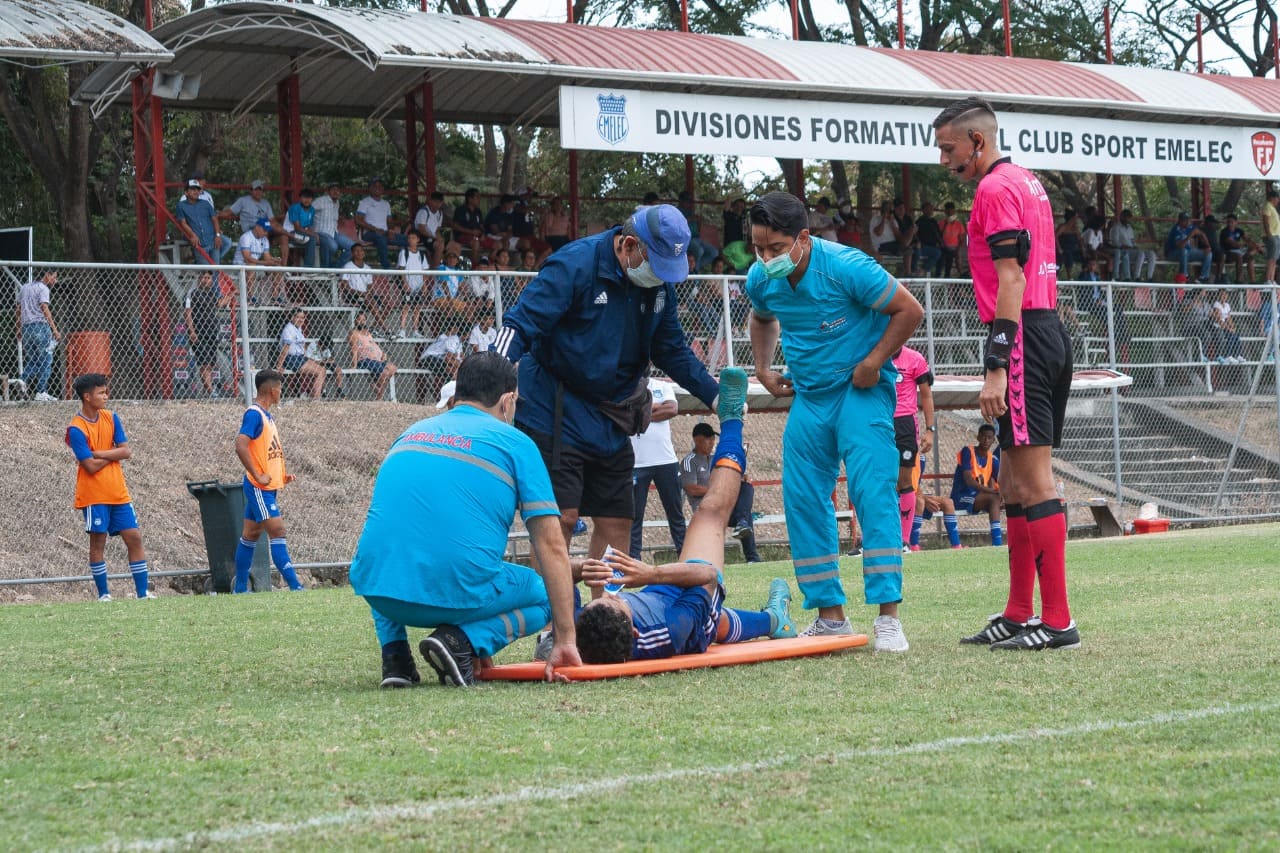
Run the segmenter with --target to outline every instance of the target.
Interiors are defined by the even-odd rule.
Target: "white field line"
[[[423,820],[454,812],[468,812],[541,801],[560,802],[617,791],[624,788],[693,778],[735,776],[807,762],[835,763],[875,757],[894,757],[941,752],[968,746],[1004,745],[1024,742],[1186,723],[1205,719],[1280,710],[1280,702],[1229,704],[1200,709],[1172,711],[1134,720],[1098,721],[1057,728],[1039,728],[1009,733],[954,737],[914,744],[848,750],[822,755],[783,755],[745,763],[675,769],[645,774],[627,775],[549,787],[527,786],[510,792],[385,807],[346,809],[292,822],[259,822],[165,838],[113,842],[84,849],[92,851],[167,851],[216,844],[235,844],[262,837],[294,834],[317,829],[385,823],[400,820]]]

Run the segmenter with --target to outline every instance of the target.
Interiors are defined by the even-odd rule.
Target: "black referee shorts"
[[[551,437],[517,423],[517,427],[534,439],[548,470],[557,504],[562,512],[576,508],[580,517],[623,518],[632,519],[634,515],[633,477],[634,455],[630,442],[625,443],[619,452],[611,456],[597,456],[561,441],[558,464],[553,468],[553,451]]]
[[[894,422],[895,444],[898,452],[898,463],[900,468],[911,468],[915,465],[919,448],[915,416],[894,416]]]
[[[1010,355],[1006,396],[1007,410],[997,421],[999,445],[1005,449],[1021,446],[1060,446],[1073,369],[1070,338],[1056,311],[1049,308],[1023,311],[1021,332]]]

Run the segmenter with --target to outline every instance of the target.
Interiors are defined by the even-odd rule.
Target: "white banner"
[[[939,162],[931,124],[938,108],[684,94],[679,92],[560,87],[561,144],[565,149],[776,157],[929,164]],[[1000,150],[1027,168],[1117,174],[1256,179],[1276,176],[1277,128],[1253,128],[1110,120],[1086,117],[1000,112]]]

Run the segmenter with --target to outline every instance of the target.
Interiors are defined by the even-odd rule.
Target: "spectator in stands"
[[[1055,230],[1057,245],[1057,261],[1060,278],[1070,279],[1074,268],[1083,263],[1085,256],[1080,229],[1080,217],[1074,209],[1068,208],[1063,211],[1062,221]]]
[[[942,233],[942,243],[943,277],[950,278],[961,273],[960,252],[967,238],[967,226],[963,219],[958,215],[955,203],[948,200],[944,205],[944,219],[941,227]]]
[[[1219,242],[1223,255],[1223,268],[1228,261],[1234,264],[1234,281],[1240,283],[1245,280],[1241,273],[1247,268],[1248,282],[1252,283],[1255,275],[1254,256],[1260,249],[1257,243],[1249,239],[1243,230],[1239,226],[1235,213],[1228,213],[1225,218],[1225,225],[1219,233]]]
[[[808,213],[808,221],[811,234],[831,242],[837,242],[837,218],[832,215],[829,201],[825,196],[819,198],[814,206]]]
[[[1156,260],[1155,251],[1138,247],[1134,229],[1131,223],[1131,210],[1124,209],[1117,220],[1113,223],[1109,233],[1110,242],[1113,250],[1113,271],[1116,281],[1150,281],[1154,279]]]
[[[438,269],[438,273],[434,278],[432,297],[432,308],[436,313],[465,312],[467,307],[465,301],[466,293],[463,287],[463,276],[448,274],[461,272],[461,262],[458,253],[450,249],[446,249],[444,261]],[[479,262],[484,263],[483,256]]]
[[[921,215],[915,222],[917,233],[917,247],[915,253],[915,268],[919,274],[940,278],[943,268],[942,261],[943,247],[941,227],[934,213],[934,207],[930,201],[922,201]]]
[[[480,257],[481,241],[485,233],[485,215],[480,208],[480,190],[472,186],[465,191],[463,203],[456,206],[452,218],[452,227],[454,239],[469,253],[473,262]],[[447,245],[444,252],[447,256],[449,249]]]
[[[896,218],[893,213],[894,205],[889,201],[884,201],[870,222],[870,240],[873,254],[879,262],[886,255],[894,255],[901,256],[903,250]]]
[[[1164,249],[1166,259],[1179,263],[1179,273],[1190,278],[1190,263],[1201,262],[1200,274],[1197,280],[1201,283],[1208,283],[1213,262],[1212,252],[1208,248],[1208,239],[1200,229],[1192,223],[1188,212],[1184,211],[1179,213],[1176,223],[1171,228],[1166,237]]]
[[[338,230],[338,223],[340,216],[340,188],[336,182],[330,182],[327,186],[325,194],[313,202],[314,217],[312,223],[319,249],[319,258],[321,266],[328,268],[343,268],[352,256],[352,251],[355,241]]]
[[[498,273],[497,264],[486,254],[480,258],[473,270],[483,273],[466,277],[466,288],[462,291],[469,306],[461,309],[470,314],[483,311],[492,312],[494,308],[494,301],[501,285],[501,279]]]
[[[1080,239],[1084,262],[1093,261],[1100,277],[1107,274],[1110,261],[1110,253],[1105,243],[1105,220],[1103,216],[1095,214],[1087,222]]]
[[[360,201],[355,215],[355,219],[363,241],[374,245],[377,250],[380,266],[384,269],[389,268],[389,246],[394,245],[403,248],[406,244],[405,236],[393,229],[391,204],[383,196],[384,187],[380,178],[372,177],[369,183],[369,193]]]
[[[555,195],[551,200],[543,214],[541,225],[541,232],[543,240],[547,243],[551,252],[557,251],[571,240],[570,230],[571,222],[567,206],[561,196]]]
[[[50,308],[50,291],[57,283],[57,270],[46,269],[38,280],[30,280],[19,289],[17,318],[18,324],[17,336],[21,340],[24,365],[21,380],[24,393],[29,393],[34,386],[34,400],[41,402],[55,402],[58,398],[47,393],[53,358],[53,352],[62,336],[52,316]]]
[[[503,194],[500,198],[498,204],[491,208],[484,221],[485,235],[481,242],[482,247],[492,250],[500,248],[509,249],[515,248],[516,240],[514,233],[516,218],[515,210],[516,198],[509,194]]]
[[[915,268],[914,264],[915,250],[918,245],[918,230],[904,200],[897,197],[894,201],[893,215],[897,230],[897,239],[900,245],[904,266],[904,276],[909,277],[914,275]]]
[[[949,496],[926,494],[919,488],[921,473],[926,464],[926,457],[922,455],[917,458],[912,481],[916,496],[915,513],[909,537],[909,547],[912,552],[920,552],[919,538],[921,529],[924,523],[932,519],[934,515],[941,513],[951,549],[961,549],[962,547],[955,506]],[[1066,302],[1060,302],[1059,306],[1065,306]]]
[[[1228,290],[1221,289],[1212,305],[1212,319],[1218,331],[1218,342],[1217,359],[1219,363],[1234,364],[1244,363],[1243,350],[1240,338],[1235,327]]]
[[[441,332],[436,339],[424,348],[419,360],[423,368],[428,371],[433,381],[432,396],[446,382],[456,377],[458,367],[463,358],[463,347],[459,332],[461,325],[459,315],[453,312],[445,312],[440,319]]]
[[[183,197],[178,201],[175,212],[175,220],[193,249],[194,261],[198,264],[221,263],[234,247],[232,241],[221,233],[218,223],[217,214],[212,204],[201,198],[202,190],[200,182],[193,178],[187,182]]]
[[[544,256],[550,253],[550,246],[539,235],[539,212],[536,206],[533,187],[526,185],[517,198],[515,204],[513,234],[515,241],[514,250],[521,253],[527,250],[533,250],[536,256]]]
[[[650,425],[645,431],[630,438],[635,460],[633,470],[634,516],[631,529],[629,553],[634,558],[640,559],[643,542],[643,527],[650,484],[655,486],[666,515],[671,539],[677,553],[682,549],[685,535],[685,520],[683,512],[683,495],[680,482],[680,467],[671,438],[670,420],[678,414],[678,402],[674,383],[650,376],[648,386],[652,399]]]
[[[839,199],[838,204],[838,213],[842,224],[837,228],[837,241],[844,245],[861,249],[863,234],[860,220],[848,199]]]
[[[1213,258],[1213,279],[1215,283],[1224,283],[1224,260],[1222,247],[1220,239],[1220,223],[1212,213],[1204,217],[1200,227]]]
[[[685,218],[690,231],[690,237],[688,249],[695,257],[695,271],[703,271],[709,267],[713,259],[719,254],[720,250],[701,239],[702,218],[698,213],[692,193],[686,190],[679,192],[677,208]]]
[[[680,463],[680,480],[693,512],[697,512],[701,499],[708,493],[712,468],[712,455],[715,450],[717,433],[708,423],[700,422],[693,427],[693,450],[684,456]],[[745,561],[749,563],[763,562],[756,548],[753,523],[754,486],[745,479],[744,474],[737,500],[728,517],[728,526],[741,544]]]
[[[186,296],[184,306],[186,331],[194,363],[198,370],[205,393],[210,397],[219,397],[219,390],[214,387],[212,374],[217,358],[217,352],[220,336],[220,311],[228,309],[234,302],[235,292],[230,290],[224,297],[214,286],[213,273],[201,272],[198,276],[196,285],[191,288]]]
[[[496,342],[497,330],[493,324],[493,316],[486,311],[479,314],[477,321],[472,328],[468,340],[468,353],[486,351]]]
[[[310,383],[310,397],[317,400],[322,398],[326,377],[325,368],[318,362],[306,356],[308,340],[305,333],[306,312],[299,307],[293,313],[281,332],[279,340],[281,345],[274,368],[277,372],[288,371],[300,376],[304,387]]]
[[[976,445],[965,447],[957,455],[957,463],[953,478],[951,499],[957,510],[973,514],[984,511],[988,513],[992,546],[1003,545],[1003,534],[1001,516],[1003,505],[998,486],[1000,467],[1000,450],[995,445],[996,435],[995,426],[984,422],[978,429]]]
[[[1200,339],[1204,355],[1208,358],[1219,351],[1221,335],[1214,320],[1213,309],[1203,289],[1198,289],[1191,293],[1190,298],[1182,303],[1183,307],[1180,313],[1179,329],[1182,333],[1194,335]]]
[[[520,253],[520,264],[515,271],[522,272],[536,273],[538,269],[537,253],[532,249],[527,249]]]
[[[206,202],[217,211],[218,209],[211,194],[205,187],[205,175],[203,170],[197,169],[190,174],[189,179],[197,182],[201,189],[199,197]],[[219,214],[218,218],[222,218]]]
[[[722,242],[726,247],[735,242],[746,242],[746,202],[743,197],[724,201],[722,216]]]
[[[273,217],[273,212],[271,204],[265,197],[265,186],[262,180],[254,180],[251,184],[250,192],[241,196],[228,208],[223,211],[228,217],[237,219],[240,225],[241,233],[246,233],[252,229],[255,223],[264,218],[270,221]]]
[[[1128,363],[1129,357],[1129,334],[1125,312],[1117,307],[1113,306],[1114,310],[1109,310],[1108,290],[1102,286],[1096,258],[1090,258],[1084,261],[1084,268],[1080,277],[1082,281],[1091,283],[1088,287],[1077,291],[1077,304],[1090,314],[1092,323],[1102,337],[1108,337],[1108,329],[1111,323],[1115,324],[1114,337],[1118,351],[1117,360]]]
[[[440,231],[445,226],[444,195],[438,191],[433,191],[415,214],[413,229],[418,235],[424,249],[430,258],[432,268],[438,266],[443,259],[444,241]]]
[[[1269,190],[1261,210],[1260,218],[1262,223],[1263,230],[1265,261],[1265,284],[1276,285],[1276,270],[1277,262],[1280,258],[1280,191]]]
[[[289,234],[288,242],[290,247],[301,251],[305,266],[314,267],[318,266],[318,242],[314,225],[315,212],[314,207],[315,194],[311,188],[303,188],[299,194],[299,200],[288,208],[284,221],[284,231]]]
[[[270,219],[262,218],[255,222],[239,239],[236,263],[246,266],[280,267],[284,262],[270,254],[270,242],[268,237],[271,227]],[[268,298],[281,305],[286,302],[284,277],[277,273],[268,277],[270,291]],[[250,291],[255,292],[255,276],[250,272],[248,283]],[[257,299],[255,295],[251,300],[256,305]]]
[[[367,370],[374,383],[372,397],[376,400],[382,400],[387,384],[397,371],[396,365],[388,359],[385,353],[375,340],[369,328],[367,313],[362,311],[356,315],[353,327],[348,336],[347,340],[351,354],[353,368]]]
[[[421,312],[429,294],[424,287],[425,278],[421,271],[430,270],[430,263],[424,251],[420,247],[417,231],[411,231],[406,238],[406,246],[400,250],[397,260],[397,268],[408,272],[401,280],[402,290],[402,305],[399,335],[399,339],[425,340],[420,331]],[[406,320],[411,316],[413,321],[406,325]]]
[[[690,307],[692,313],[696,321],[698,331],[705,337],[710,338],[716,335],[721,329],[723,321],[723,308],[720,288],[718,282],[699,281]],[[694,263],[690,254],[690,264]]]
[[[320,365],[325,371],[333,374],[335,387],[333,397],[344,398],[343,378],[342,367],[335,359],[332,336],[324,335],[314,339],[308,339],[306,347],[306,355],[308,359]]]
[[[373,289],[374,277],[372,270],[365,262],[365,247],[361,244],[355,244],[351,249],[351,260],[344,265],[345,272],[340,279],[341,298],[344,302],[367,310],[372,314],[376,328],[386,329],[386,306],[383,300]]]

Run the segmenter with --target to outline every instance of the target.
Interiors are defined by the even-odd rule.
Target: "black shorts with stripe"
[[[997,421],[999,445],[1004,449],[1020,446],[1060,446],[1073,369],[1071,345],[1069,335],[1055,310],[1048,308],[1023,311],[1021,330],[1010,356],[1006,397],[1007,411]]]
[[[914,416],[894,416],[894,422],[895,444],[898,452],[898,463],[900,468],[909,468],[914,467],[919,449],[916,420]]]

